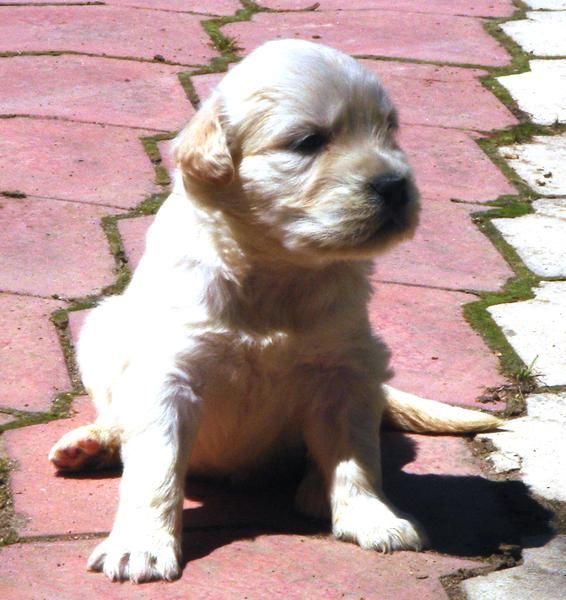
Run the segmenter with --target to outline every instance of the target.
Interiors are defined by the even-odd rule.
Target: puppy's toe
[[[64,435],[50,450],[49,459],[59,471],[76,471],[90,467],[95,467],[99,468],[114,465],[118,462],[118,448],[104,443],[104,436],[93,426],[84,426],[71,431]]]
[[[124,581],[129,580],[133,583],[140,583],[158,580],[172,581],[180,577],[181,571],[179,557],[178,545],[173,537],[165,535],[158,539],[154,538],[140,539],[131,541],[121,540],[111,536],[99,544],[89,557],[87,565],[88,570],[103,572],[112,581]]]
[[[357,543],[362,548],[375,550],[387,553],[398,550],[421,550],[423,546],[423,536],[418,530],[416,526],[408,520],[396,516],[378,499],[359,497],[350,500],[347,506],[343,507],[334,519],[333,532],[338,539]]]

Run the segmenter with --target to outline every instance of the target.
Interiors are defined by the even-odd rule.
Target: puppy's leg
[[[98,545],[88,560],[90,570],[102,571],[112,580],[130,580],[135,583],[157,579],[172,580],[180,576],[182,524],[182,508],[184,493],[184,481],[190,450],[198,424],[199,403],[184,374],[171,367],[158,369],[148,360],[143,365],[129,366],[113,391],[113,400],[122,428],[122,458],[124,469],[120,489],[119,505],[112,530],[108,538]]]
[[[324,476],[329,495],[332,517],[333,533],[337,538],[358,543],[361,547],[385,552],[404,549],[420,549],[422,544],[420,536],[416,528],[410,521],[399,516],[383,496],[379,436],[381,414],[379,388],[371,388],[364,382],[340,374],[331,384],[323,386],[327,397],[322,397],[319,390],[313,409],[306,423],[305,438],[309,451],[318,464]]]

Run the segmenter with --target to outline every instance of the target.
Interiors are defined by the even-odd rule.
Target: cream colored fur
[[[149,230],[145,253],[125,293],[105,300],[86,320],[78,345],[78,360],[84,382],[99,412],[96,422],[68,433],[51,450],[50,459],[61,471],[117,462],[119,451],[124,466],[119,505],[112,532],[91,554],[88,568],[102,571],[112,580],[174,579],[180,575],[183,489],[186,472],[230,476],[269,464],[270,460],[306,447],[310,466],[297,494],[297,508],[310,515],[330,514],[335,536],[375,550],[420,549],[422,536],[412,522],[397,513],[382,493],[379,440],[382,411],[393,424],[412,431],[474,431],[496,427],[495,418],[417,398],[382,385],[390,376],[387,350],[371,331],[367,315],[369,259],[413,233],[418,217],[418,198],[409,165],[395,141],[396,111],[376,78],[350,58],[328,47],[290,40],[265,44],[232,70],[175,141],[176,170],[174,188]]]

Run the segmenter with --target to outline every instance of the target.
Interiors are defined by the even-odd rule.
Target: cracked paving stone
[[[493,572],[486,576],[481,576],[468,579],[461,584],[466,600],[558,600],[564,597],[564,586],[566,579],[566,571],[564,560],[566,553],[566,535],[559,535],[545,546],[538,548],[524,549],[523,554],[524,564],[508,569]]]
[[[566,455],[558,450],[564,446],[564,433],[566,426],[566,392],[552,393],[534,394],[526,397],[527,415],[517,419],[509,420],[506,424],[504,430],[492,433],[480,434],[477,438],[491,441],[496,450],[488,454],[487,458],[497,472],[502,473],[516,470],[520,471],[522,481],[537,495],[553,501],[566,502]]]

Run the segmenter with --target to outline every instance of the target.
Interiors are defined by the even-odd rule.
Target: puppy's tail
[[[466,409],[419,397],[385,385],[383,385],[386,401],[383,418],[385,423],[391,425],[393,428],[416,433],[467,433],[492,431],[503,426],[505,421],[491,415],[473,410]]]

